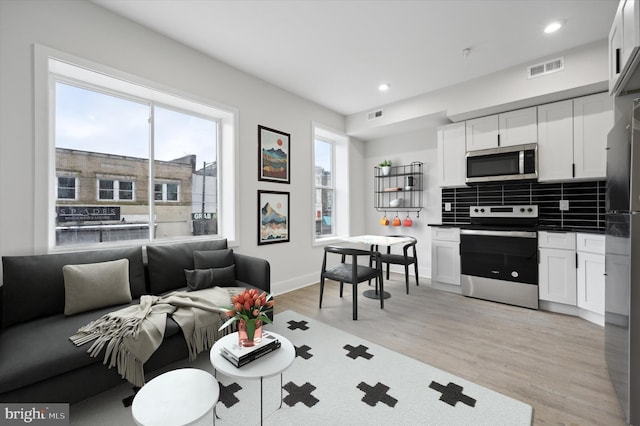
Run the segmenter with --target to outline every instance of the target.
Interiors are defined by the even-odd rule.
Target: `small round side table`
[[[134,398],[132,405],[132,415],[136,424],[143,426],[160,425],[164,426],[175,425],[187,425],[198,421],[210,412],[218,401],[220,388],[216,379],[208,372],[192,368],[183,368],[164,373],[151,380],[140,389]]]
[[[281,408],[283,397],[283,383],[282,372],[291,366],[296,356],[295,348],[289,340],[279,334],[269,331],[264,331],[263,339],[267,333],[280,341],[281,347],[239,368],[234,366],[220,354],[220,349],[238,342],[238,333],[236,332],[227,335],[216,342],[210,351],[210,361],[216,372],[219,372],[227,376],[242,379],[260,379],[260,424],[263,425],[263,379],[280,374]]]

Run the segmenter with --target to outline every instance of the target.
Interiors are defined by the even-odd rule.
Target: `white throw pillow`
[[[65,292],[65,302],[64,315],[70,315],[103,307],[132,302],[129,279],[129,259],[123,259],[119,260],[97,263],[74,265],[65,265],[63,269]]]

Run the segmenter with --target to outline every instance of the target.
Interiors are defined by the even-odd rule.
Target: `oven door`
[[[462,229],[460,238],[462,294],[468,296],[536,309],[538,308],[538,248],[536,232],[508,231],[470,230]]]

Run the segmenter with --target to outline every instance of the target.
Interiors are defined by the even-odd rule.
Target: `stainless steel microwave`
[[[469,151],[466,155],[466,184],[520,180],[537,180],[538,176],[538,165],[537,144],[525,144],[527,145],[507,146],[475,151]]]

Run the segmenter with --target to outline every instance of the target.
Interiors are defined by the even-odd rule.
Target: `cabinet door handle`
[[[616,48],[615,53],[615,64],[616,74],[618,74],[621,72],[620,67],[620,55],[621,50],[620,48]]]

